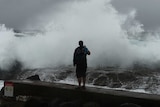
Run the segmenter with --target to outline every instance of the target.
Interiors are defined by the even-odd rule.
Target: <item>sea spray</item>
[[[91,52],[91,56],[88,57],[88,66],[94,67],[101,66],[121,66],[126,67],[131,66],[136,63],[142,64],[151,65],[151,63],[158,63],[160,59],[159,42],[154,42],[153,40],[147,39],[147,41],[139,41],[139,37],[145,33],[144,29],[142,24],[135,20],[136,12],[135,10],[131,11],[127,14],[120,14],[111,4],[109,0],[88,0],[84,1],[77,1],[71,2],[64,4],[60,8],[66,8],[55,14],[50,13],[48,16],[50,20],[47,21],[50,23],[38,22],[43,23],[43,27],[41,27],[42,32],[35,34],[35,36],[31,36],[23,37],[19,38],[14,36],[14,32],[11,30],[5,30],[5,36],[4,34],[4,30],[0,30],[1,36],[0,43],[2,44],[0,53],[1,57],[0,66],[2,68],[7,68],[16,60],[23,63],[23,67],[31,69],[36,68],[43,68],[60,66],[67,65],[72,65],[73,55],[73,51],[78,45],[78,40],[83,40],[84,43]],[[7,38],[4,40],[1,38]],[[151,35],[146,38],[153,36]],[[2,27],[6,29],[8,28]],[[34,26],[31,27],[34,28]]]
[[[15,53],[14,47],[15,49],[14,44],[14,39],[15,39],[13,30],[11,29],[6,28],[4,24],[1,24],[0,27],[0,69],[7,70],[9,70],[12,66],[14,62],[15,58],[15,54],[14,51]]]

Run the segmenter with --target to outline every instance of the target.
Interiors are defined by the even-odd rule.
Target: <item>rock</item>
[[[108,87],[115,88],[119,88],[123,85],[119,82],[112,82],[114,83],[110,84],[111,86]]]
[[[29,77],[26,79],[33,80],[39,80],[40,81],[39,75],[34,75]]]
[[[126,82],[133,81],[137,80],[137,78],[135,74],[131,72],[126,72],[124,73],[119,73],[118,75],[118,79],[123,82]]]
[[[61,72],[55,77],[59,80],[63,80],[67,78],[68,76],[69,75],[73,72],[70,70],[66,70],[65,72]]]
[[[94,85],[103,86],[107,86],[109,84],[109,80],[108,80],[107,76],[101,76],[99,77],[94,81]]]

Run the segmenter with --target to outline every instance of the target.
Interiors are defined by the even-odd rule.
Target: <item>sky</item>
[[[160,13],[159,15],[158,13],[160,9],[160,6],[159,5],[160,1],[158,0],[112,0],[112,3],[115,8],[120,12],[124,13],[130,11],[131,9],[135,9],[137,12],[137,14],[136,19],[140,21],[144,26],[145,29],[150,29],[148,30],[152,29],[151,30],[159,29],[160,25],[160,20],[159,22],[160,17]]]
[[[28,25],[26,24],[35,24],[35,22],[39,22],[36,20],[41,20],[39,19],[44,18],[49,17],[47,13],[50,11],[52,11],[51,14],[53,14],[59,11],[61,7],[58,5],[61,5],[67,1],[65,0],[0,0],[0,22],[1,24],[5,24],[8,28],[9,27],[17,29],[22,29]],[[67,0],[68,3],[71,0]]]
[[[33,25],[40,20],[46,19],[47,21],[47,17],[52,14],[52,15],[59,11],[61,11],[61,9],[65,9],[65,7],[61,7],[63,3],[72,2],[77,1],[75,0],[0,0],[0,23],[12,28],[19,29],[23,29],[27,26],[31,24]],[[136,14],[136,18],[139,22],[143,24],[145,29],[148,30],[154,30],[159,29],[160,23],[159,18],[160,20],[160,14],[158,14],[158,13],[160,9],[159,3],[160,1],[158,0],[111,0],[111,2],[115,9],[119,12],[123,14],[128,12],[131,10],[135,9],[137,13]],[[83,0],[78,0],[81,1],[85,1]]]

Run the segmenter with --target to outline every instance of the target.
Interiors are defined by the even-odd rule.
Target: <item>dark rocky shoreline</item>
[[[160,94],[159,87],[160,89],[160,69],[158,68],[150,68],[145,66],[141,66],[135,65],[134,67],[130,68],[109,67],[101,67],[93,68],[89,67],[87,71],[87,84],[96,86],[114,88],[112,89],[116,88],[130,90],[134,90],[141,89],[148,93],[155,94]],[[29,79],[33,79],[32,77],[36,76],[36,79],[43,81],[50,82],[57,82],[62,81],[60,80],[66,81],[68,78],[77,82],[75,76],[75,68],[72,66],[62,66],[54,68],[45,68],[29,69],[25,69],[23,68],[23,64],[17,61],[16,60],[14,64],[11,69],[11,70],[8,71],[0,70],[0,79],[3,80],[18,80]]]
[[[93,85],[96,86],[103,86],[111,88],[121,88],[129,90],[143,89],[145,91],[151,93],[156,94],[160,93],[158,89],[159,86],[160,88],[160,69],[158,68],[154,69],[138,66],[137,66],[133,68],[125,68],[107,67],[91,68],[89,67],[87,71],[87,84]],[[49,68],[29,69],[23,69],[21,63],[17,62],[15,64],[10,71],[4,71],[0,70],[0,79],[3,80],[14,80],[19,79],[17,80],[22,80],[35,75],[38,75],[41,81],[52,82],[64,81],[68,79],[68,78],[75,81],[76,83],[75,70],[73,66],[63,66],[55,68]]]

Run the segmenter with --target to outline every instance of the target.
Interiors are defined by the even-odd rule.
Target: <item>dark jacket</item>
[[[74,52],[73,63],[75,65],[78,67],[87,67],[87,57],[86,59],[87,54],[90,55],[90,51],[84,46],[82,47],[77,47]]]

